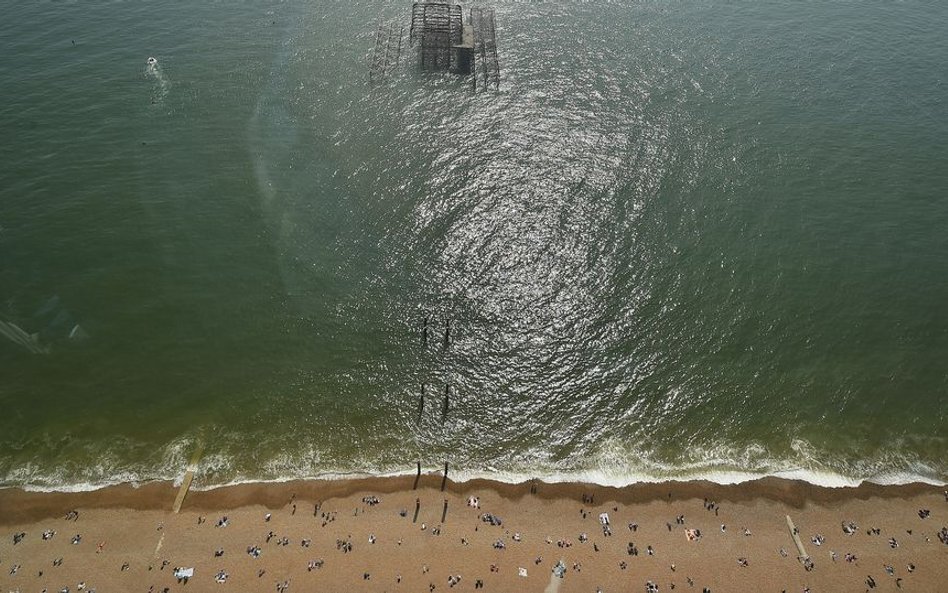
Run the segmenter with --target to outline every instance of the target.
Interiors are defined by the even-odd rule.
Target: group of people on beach
[[[592,560],[601,551],[616,553],[617,547],[596,537],[595,529],[597,521],[604,537],[610,536],[613,517],[620,522],[626,520],[630,533],[639,533],[639,524],[628,520],[628,516],[623,517],[624,509],[620,511],[619,506],[611,504],[606,508],[592,506],[594,497],[583,493],[583,507],[579,510],[583,519],[582,528],[588,529],[586,521],[593,526],[591,538],[589,531],[576,529],[572,534],[578,533],[579,546],[577,550],[572,550],[573,544],[570,538],[561,533],[559,538],[554,541],[561,552],[552,551],[558,556],[565,555],[571,564],[564,564],[558,560],[552,568],[554,576],[565,577],[568,566],[572,565],[572,572],[577,573],[583,572],[583,561],[590,561],[595,566],[596,561]],[[528,547],[543,542],[532,538],[529,531],[516,530],[505,524],[494,511],[490,502],[483,505],[492,512],[482,512],[480,496],[468,496],[467,506],[477,512],[468,511],[467,519],[474,523],[474,532],[481,526],[481,531],[490,533],[489,541],[496,552],[496,560],[490,563],[490,573],[500,573],[504,564],[503,558],[510,558],[510,552],[505,552],[508,546],[515,548],[522,546]],[[653,536],[655,527],[661,533],[659,537],[666,537],[665,531],[683,534],[686,541],[697,542],[702,538],[702,531],[692,523],[702,523],[699,521],[686,523],[685,514],[677,513],[671,521],[657,520],[651,526],[648,522],[636,538]],[[833,536],[832,531],[824,525],[824,529],[811,531],[804,536],[799,529],[794,528],[792,535],[802,537],[818,548],[834,547],[841,542],[851,542],[856,545],[853,536],[859,532],[859,526],[853,520],[844,520],[839,523],[843,534],[848,537]],[[905,548],[910,548],[913,540],[913,529],[905,529],[905,535],[898,531],[898,540],[884,523],[878,523],[887,529],[884,535],[881,527],[874,526],[862,531],[876,541],[875,546],[903,553]],[[902,588],[903,578],[908,579],[908,575],[914,573],[916,568],[914,563],[907,563],[907,572],[903,572],[899,567],[906,565],[887,559],[881,564],[883,575],[878,582],[875,577],[879,574],[865,576],[865,586],[870,589],[876,588],[890,576],[896,588]],[[265,544],[275,544],[282,547],[289,546],[291,533],[279,534],[274,530],[281,530],[285,522],[279,520],[273,521],[273,513],[267,512],[262,519],[266,525],[259,535],[270,526],[275,527],[266,533]],[[755,547],[734,554],[731,559],[736,558],[738,570],[742,572],[746,569],[748,574],[753,574],[756,568],[759,572],[761,564],[753,554]],[[639,546],[634,542],[629,540],[625,548],[626,555],[615,557],[620,570],[626,570],[630,565],[640,561],[633,559],[639,556]],[[228,583],[233,566],[222,562],[213,567],[217,572],[208,572],[204,578],[210,579],[212,574],[215,582],[222,584]],[[380,506],[382,502],[380,498],[374,495],[368,495],[361,498],[362,507],[351,513],[353,517],[358,517],[376,507]],[[653,556],[658,555],[657,548],[663,555],[675,553],[674,546],[671,553],[666,551],[670,548],[663,547],[663,540],[653,541],[645,546],[643,554]],[[940,543],[948,546],[948,527],[941,527],[941,530],[924,531],[925,541],[935,541],[934,533]],[[336,539],[336,548],[347,555],[353,551],[353,538],[351,534]],[[177,567],[172,571],[179,584],[186,584],[193,573],[194,569]],[[58,538],[50,544],[42,544],[52,546],[67,544],[79,546],[80,550],[85,549],[82,534],[78,532],[73,538],[60,542]],[[320,506],[315,504],[313,516],[322,518],[323,528],[336,519],[336,511],[325,511],[319,516]],[[22,549],[23,542],[29,537],[27,531],[17,529],[12,536],[13,546],[17,549]],[[246,547],[246,553],[255,560],[260,559],[264,550],[263,541],[260,546],[254,543]],[[10,563],[9,577],[21,577],[27,562],[23,561]],[[802,554],[798,559],[809,575],[817,568],[813,558]],[[448,576],[448,588],[454,588],[462,585],[461,575],[455,569]],[[919,508],[917,512],[918,520],[931,522],[934,515],[929,508]],[[324,560],[320,558],[307,560],[307,573],[324,567]],[[751,537],[750,524],[757,530],[761,530],[760,523],[749,522],[739,528],[739,532],[745,537]],[[313,540],[311,537],[299,537],[306,534],[295,534],[292,541],[299,542],[302,548],[309,548]],[[694,579],[676,572],[676,566],[673,561],[670,565],[670,574],[676,579],[685,576],[685,580],[690,586],[694,586]],[[46,528],[41,532],[41,540],[47,542],[54,539],[57,530],[41,525]],[[859,548],[852,551],[846,551],[843,556],[847,564],[859,565],[858,559],[855,553]],[[225,559],[224,546],[216,545],[207,552],[213,551],[213,558]],[[653,573],[652,580],[646,581],[646,591],[659,591],[658,581]],[[406,510],[396,508],[389,511],[408,521],[413,521]],[[477,544],[478,537],[469,533],[459,538],[462,545],[469,545],[472,539]],[[705,499],[704,508],[717,514],[720,508],[715,502]],[[223,515],[216,521],[216,527],[225,528],[231,523],[228,515]],[[289,579],[277,582],[277,592],[284,592],[289,586]],[[475,589],[485,588],[485,580],[476,577],[472,582]],[[445,515],[441,515],[443,521],[431,529],[432,534],[440,534],[442,528],[447,526],[443,523]],[[366,534],[370,546],[378,542],[374,530]],[[68,521],[77,521],[79,511],[72,511],[65,516]],[[236,510],[235,525],[241,524],[243,529],[247,529],[241,515]],[[520,565],[515,572],[522,578],[527,578],[526,569]],[[544,563],[542,554],[536,556],[534,563],[538,568]],[[837,551],[829,550],[830,559],[835,563],[838,557]],[[372,580],[373,575],[368,572],[361,572],[364,581]],[[119,571],[124,572],[130,568],[129,561],[124,561]],[[53,560],[53,567],[62,566],[62,557]],[[159,570],[164,570],[169,564],[169,560],[162,560]],[[553,545],[554,539],[548,534],[545,540],[547,545]],[[780,557],[787,558],[788,554],[784,548],[779,548]],[[256,576],[263,577],[266,573],[266,568],[260,568]],[[83,524],[83,530],[89,538],[96,537],[95,533],[88,532]],[[86,590],[84,581],[80,581],[82,587],[78,589],[84,593],[95,589]],[[721,524],[721,533],[724,537],[728,532],[725,525]],[[495,532],[494,528],[484,529],[481,525],[485,523],[498,528]],[[199,516],[197,524],[202,525],[206,520],[204,516]],[[519,516],[515,515],[511,521],[516,528]],[[432,582],[429,586],[429,591],[434,592],[437,586]],[[668,588],[675,589],[675,580],[670,580]],[[417,520],[420,498],[416,502],[416,511],[415,518]],[[402,576],[400,572],[396,578],[396,583],[401,584]],[[717,541],[716,534],[711,532],[710,539]],[[359,533],[353,530],[360,537],[366,537],[365,532]],[[446,529],[445,534],[451,535],[453,529]],[[102,551],[103,543],[96,550],[96,554]],[[422,523],[422,530],[427,532],[427,525]],[[448,500],[446,497],[444,507],[446,513]],[[158,531],[162,531],[163,523],[159,523]],[[768,538],[765,528],[764,535],[759,537]],[[402,545],[400,536],[396,544]],[[327,546],[331,546],[331,540],[327,540]],[[598,574],[598,568],[590,572]],[[320,545],[317,540],[316,548],[320,549]],[[43,571],[39,571],[39,576],[43,577]],[[380,545],[384,548],[384,534],[383,541]],[[917,532],[914,539],[919,540]],[[535,572],[531,568],[531,577]],[[382,507],[381,512],[388,512]],[[621,543],[617,550],[622,550]],[[535,556],[532,552],[529,559]],[[428,573],[425,565],[424,573]],[[742,516],[742,521],[748,517]],[[153,587],[149,592],[154,593]],[[167,587],[161,591],[168,591]]]

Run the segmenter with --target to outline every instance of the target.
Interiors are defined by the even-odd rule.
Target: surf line
[[[172,508],[173,513],[178,514],[191,485],[197,465],[203,452],[203,444],[199,444],[186,470],[180,487]]]

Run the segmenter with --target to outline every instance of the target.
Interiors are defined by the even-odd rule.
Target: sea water
[[[0,31],[0,320],[34,335],[42,353],[0,335],[0,485],[78,489],[115,482],[177,478],[201,446],[196,482],[200,487],[249,480],[398,473],[450,462],[460,477],[587,479],[606,483],[703,477],[729,482],[773,474],[829,484],[948,480],[948,93],[946,82],[948,4],[925,2],[494,2],[498,39],[500,89],[474,90],[471,79],[417,71],[408,46],[383,81],[368,78],[378,23],[409,24],[410,2],[290,2],[5,2]]]

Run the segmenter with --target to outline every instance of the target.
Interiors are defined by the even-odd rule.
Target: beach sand
[[[89,591],[108,592],[217,591],[310,591],[422,592],[480,590],[506,592],[602,592],[646,591],[649,580],[661,591],[752,591],[825,592],[866,591],[871,576],[878,591],[948,592],[948,547],[938,536],[948,522],[948,501],[942,487],[919,484],[832,489],[773,477],[731,486],[702,482],[674,482],[614,488],[589,484],[503,483],[481,480],[448,484],[442,493],[440,475],[425,475],[414,490],[414,476],[239,485],[189,493],[179,514],[170,511],[177,490],[169,483],[119,486],[79,493],[36,493],[13,489],[0,490],[0,592]],[[785,518],[790,515],[815,566],[808,571],[800,561]],[[174,567],[194,567],[194,576],[185,584],[175,580]],[[551,573],[559,560],[567,567],[562,580]],[[611,535],[606,535],[599,514],[608,513]],[[500,526],[483,521],[484,512],[500,518]],[[856,523],[856,533],[844,534],[842,522]],[[690,542],[685,530],[699,530],[702,537]],[[214,580],[221,570],[229,576],[223,584]],[[478,498],[480,509],[467,505],[471,496]],[[820,546],[811,541],[818,534],[825,538]],[[257,558],[247,552],[254,546],[261,550]],[[632,542],[639,554],[628,554]],[[65,518],[74,509],[79,518]]]

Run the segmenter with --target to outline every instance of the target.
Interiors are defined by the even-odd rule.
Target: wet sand
[[[286,591],[345,591],[412,592],[462,590],[511,591],[645,591],[650,580],[662,591],[755,591],[822,592],[867,591],[870,576],[877,591],[948,591],[948,547],[938,536],[948,522],[948,501],[942,487],[921,484],[832,488],[773,478],[726,486],[703,482],[675,482],[614,488],[588,484],[502,483],[483,480],[452,483],[442,492],[440,475],[425,475],[414,490],[414,476],[241,485],[189,493],[179,514],[170,513],[177,489],[171,484],[124,485],[81,493],[35,493],[14,489],[0,490],[0,591],[22,591],[90,591],[273,591],[287,583]],[[814,567],[808,571],[799,559],[785,516],[791,516]],[[185,585],[174,578],[174,567],[194,567],[194,575]],[[562,580],[551,573],[560,560],[567,569]],[[856,524],[855,534],[844,534],[842,522]],[[606,534],[599,515],[608,513],[610,535]],[[502,520],[500,526],[483,520],[485,512]],[[699,530],[702,537],[690,542],[687,530]],[[228,575],[222,584],[214,579],[222,571]],[[467,505],[476,496],[480,509]],[[258,546],[258,558],[247,552]],[[65,518],[74,509],[79,518]],[[822,535],[821,546],[811,540]]]

